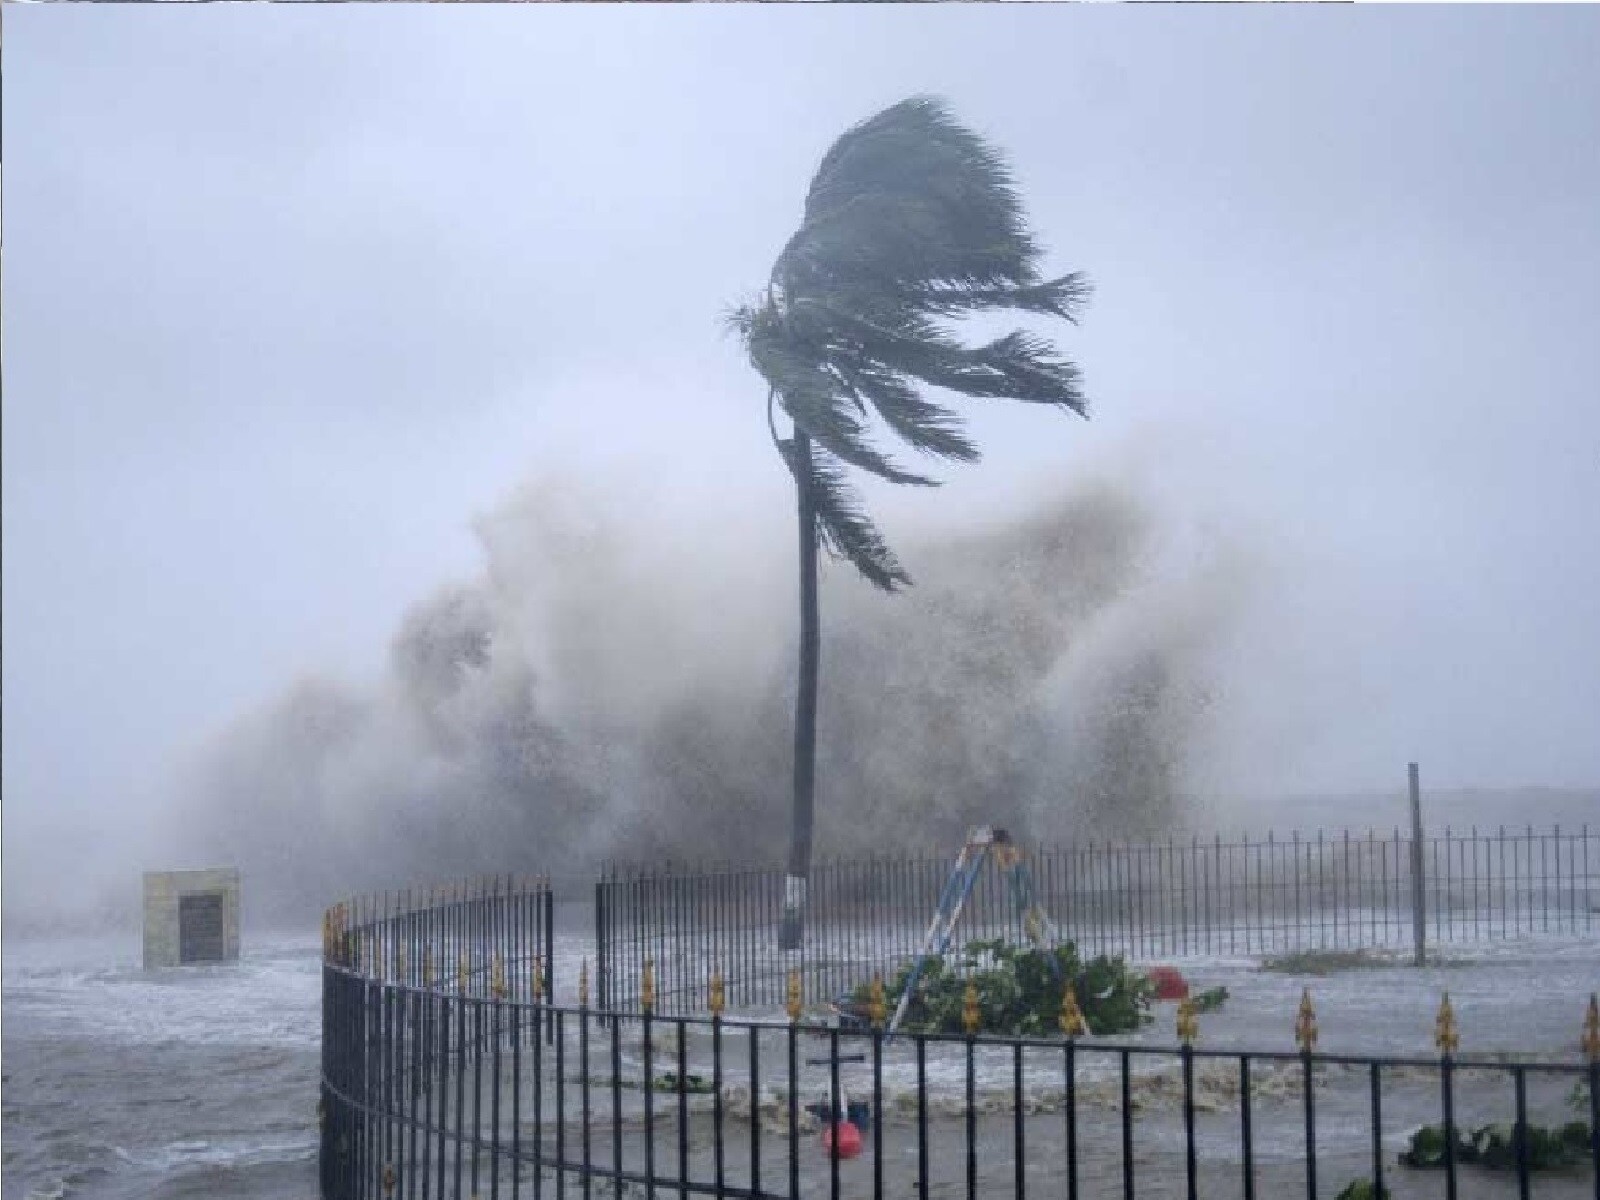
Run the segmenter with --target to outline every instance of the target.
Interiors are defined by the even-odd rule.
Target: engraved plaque
[[[180,896],[179,901],[180,963],[220,962],[224,957],[223,907],[224,897],[221,891]]]

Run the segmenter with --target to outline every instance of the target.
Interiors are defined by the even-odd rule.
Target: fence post
[[[609,987],[610,950],[607,938],[608,929],[606,881],[602,872],[602,877],[596,880],[594,909],[596,950],[596,978],[599,1007],[603,1013],[609,1013],[611,1006]],[[600,1023],[603,1028],[607,1019],[602,1016]]]
[[[1418,764],[1413,762],[1408,765],[1409,794],[1412,831],[1411,861],[1414,953],[1415,965],[1421,967],[1425,962],[1426,913],[1423,835]]]
[[[544,972],[543,991],[546,1013],[545,1041],[547,1045],[553,1044],[555,1038],[557,1017],[554,998],[555,982],[554,929],[554,894],[551,879],[547,876],[543,881],[543,953],[540,962]]]

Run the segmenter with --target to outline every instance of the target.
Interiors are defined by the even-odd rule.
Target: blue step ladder
[[[1058,939],[1056,927],[1035,899],[1031,875],[1018,847],[1005,830],[979,825],[970,829],[943,889],[933,917],[886,1032],[886,1038],[892,1038],[905,1015],[928,959],[946,955],[956,926],[986,859],[992,852],[997,866],[1006,874],[1011,900],[1021,919],[1024,933],[1037,948],[1052,951]],[[1054,954],[1048,954],[1049,965],[1060,983],[1060,968]]]

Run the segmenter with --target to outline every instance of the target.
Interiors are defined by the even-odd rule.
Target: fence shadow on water
[[[828,998],[829,970],[891,950],[897,902],[920,935],[917,887],[942,883],[946,865],[931,859],[836,865],[839,904],[826,910],[827,882],[813,894],[813,913],[852,918],[812,923],[813,946],[768,986],[775,958],[754,936],[777,929],[769,872],[604,877],[597,889],[595,995],[585,961],[562,1003],[551,1001],[552,901],[548,882],[499,880],[441,892],[339,904],[325,918],[321,1189],[326,1200],[402,1197],[809,1196],[1334,1197],[1354,1181],[1369,1181],[1373,1195],[1600,1197],[1600,1017],[1591,1001],[1582,1059],[1461,1055],[1448,1005],[1440,1012],[1437,1058],[1321,1054],[1309,996],[1299,1018],[1299,1053],[1207,1049],[1187,1009],[1170,1045],[1063,1034],[1025,1039],[832,1028],[810,1022],[801,1001]],[[1499,1122],[1499,1171],[1465,1164],[1478,1148],[1447,1135],[1433,1170],[1397,1166],[1411,1129],[1426,1122],[1461,1136]],[[1073,872],[1092,860],[1111,879],[1141,880],[1138,854],[1125,847],[1119,866],[1067,852],[1035,873],[1047,897],[1094,895]],[[1562,878],[1571,904],[1551,912],[1553,933],[1585,930],[1590,881],[1566,862]],[[671,950],[661,961],[715,965],[671,993],[656,991],[656,958],[632,955],[635,945]],[[828,1154],[821,1141],[828,1113],[852,1114],[863,1128],[858,1156]],[[1562,1171],[1540,1172],[1545,1127],[1585,1120]],[[1527,914],[1514,927],[1542,931],[1544,917],[1525,886],[1496,892],[1496,905]],[[1004,933],[1001,899],[991,892],[976,898],[974,937]],[[1179,846],[1172,905],[1197,894],[1184,866],[1208,861],[1195,844]],[[1136,918],[1122,929],[1181,941],[1185,922]],[[1224,924],[1189,919],[1190,938],[1219,940]],[[1277,864],[1300,860],[1309,841],[1291,839]],[[1144,887],[1145,913],[1161,912],[1160,888]],[[1408,923],[1410,912],[1395,912],[1365,929]]]

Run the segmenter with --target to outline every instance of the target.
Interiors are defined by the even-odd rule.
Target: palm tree
[[[1022,329],[976,345],[958,339],[949,322],[977,313],[1009,311],[1074,320],[1090,289],[1081,273],[1043,280],[1037,267],[1042,251],[1027,228],[1009,170],[995,148],[954,120],[940,100],[917,96],[897,104],[845,132],[825,155],[809,189],[802,224],[776,259],[763,300],[737,310],[730,319],[768,388],[768,416],[774,442],[795,481],[798,499],[801,631],[794,748],[792,825],[781,948],[800,946],[812,844],[820,622],[817,601],[817,545],[850,562],[872,585],[891,592],[912,581],[869,517],[846,476],[850,466],[899,484],[934,485],[936,480],[902,468],[869,442],[873,415],[915,450],[936,459],[971,462],[980,457],[958,414],[927,397],[925,387],[964,396],[1015,399],[1087,414],[1077,369],[1047,341]],[[782,439],[772,421],[775,402],[791,422],[791,436]]]

